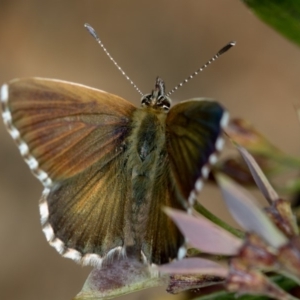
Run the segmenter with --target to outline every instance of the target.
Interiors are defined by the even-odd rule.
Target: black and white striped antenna
[[[215,55],[201,67],[198,69],[184,80],[177,85],[165,95],[168,96],[168,97],[193,78],[205,69],[223,54],[236,45],[236,41],[231,41],[233,42],[230,42],[226,45]],[[93,27],[86,23],[84,26],[88,31],[94,38],[104,51],[109,58],[114,64],[117,68],[122,74],[130,83],[141,96],[145,96],[144,95],[141,91],[125,72],[123,70],[114,59],[107,50],[95,31]]]
[[[217,54],[215,55],[201,67],[198,69],[184,80],[177,85],[170,91],[167,94],[168,97],[193,78],[205,69],[212,63],[217,59],[223,54],[237,44],[235,43],[237,42],[233,41],[231,42],[230,42],[220,50],[219,50]]]
[[[145,95],[141,92],[141,91],[136,85],[124,71],[118,64],[110,54],[107,50],[102,42],[98,36],[96,32],[93,27],[86,23],[84,26],[88,31],[95,39],[97,42],[101,47],[109,58],[114,64],[117,68],[122,74],[130,83],[141,96]]]

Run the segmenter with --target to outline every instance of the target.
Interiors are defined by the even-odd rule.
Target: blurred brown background
[[[273,142],[290,154],[298,155],[300,148],[300,128],[293,105],[300,103],[300,49],[262,23],[238,0],[173,0],[82,1],[0,0],[0,84],[17,77],[36,76],[61,79],[85,84],[117,94],[137,104],[141,98],[109,60],[84,28],[83,23],[88,22],[95,28],[109,51],[144,93],[150,92],[157,74],[163,78],[170,89],[204,63],[230,40],[236,40],[238,45],[196,78],[173,95],[173,100],[177,101],[199,96],[204,96],[217,99],[228,108],[232,116],[247,118]],[[82,268],[71,261],[60,257],[53,248],[48,245],[42,232],[39,220],[38,201],[43,187],[31,174],[10,137],[0,121],[0,299],[40,300],[71,299],[79,291],[90,268]],[[225,210],[222,202],[218,199],[219,191],[207,187],[202,195],[202,199],[221,216]],[[168,299],[164,289],[156,289],[124,297],[128,299]]]

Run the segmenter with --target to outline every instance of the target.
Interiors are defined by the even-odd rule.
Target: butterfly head
[[[141,102],[142,107],[151,107],[155,109],[166,111],[166,112],[169,111],[171,104],[171,100],[165,93],[165,86],[164,82],[161,78],[157,77],[154,90],[153,90],[151,94],[147,94],[142,97]]]

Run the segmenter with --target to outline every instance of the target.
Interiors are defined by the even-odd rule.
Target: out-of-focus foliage
[[[284,36],[295,43],[300,46],[300,34],[299,36],[300,28],[300,1],[296,0],[244,0],[243,2],[262,20]]]

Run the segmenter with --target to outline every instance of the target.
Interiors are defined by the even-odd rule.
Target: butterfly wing
[[[112,151],[116,151],[116,145],[120,145],[128,133],[131,114],[136,108],[128,102],[117,96],[81,85],[54,80],[38,79],[13,80],[8,86],[8,101],[2,100],[3,116],[10,132],[20,147],[20,138],[28,146],[32,155],[38,162],[40,168],[46,172],[51,179],[59,180],[71,177],[102,159]],[[10,127],[12,125],[19,131],[20,136]],[[25,145],[22,154],[26,155]]]
[[[177,188],[180,194],[192,204],[196,197],[190,197],[193,190],[197,191],[201,189],[202,184],[201,177],[208,177],[208,168],[210,164],[214,163],[216,159],[215,152],[221,150],[223,143],[221,136],[223,127],[227,124],[228,114],[219,103],[203,99],[194,99],[182,102],[172,107],[167,116],[166,125],[167,145],[167,149],[169,157],[171,173],[175,182],[177,183]]]
[[[45,186],[40,206],[43,229],[49,242],[62,254],[73,259],[82,261],[86,253],[94,253],[102,255],[114,248],[122,245],[123,231],[125,227],[124,214],[118,212],[124,205],[129,194],[127,181],[128,175],[123,172],[122,166],[125,162],[126,150],[126,138],[130,133],[130,123],[131,117],[136,108],[125,100],[117,96],[98,90],[62,81],[33,78],[29,79],[14,80],[2,87],[1,94],[2,114],[8,130],[17,144],[22,155],[32,171]],[[86,256],[84,262],[88,263],[99,256]]]
[[[168,207],[176,208],[181,210],[185,210],[184,199],[177,193],[176,182],[174,182],[170,175],[170,168],[168,156],[162,156],[162,158],[156,166],[155,172],[157,178],[153,181],[148,183],[151,187],[151,197],[150,208],[148,218],[148,226],[146,227],[144,239],[145,241],[142,249],[146,256],[151,258],[151,261],[156,264],[168,263],[172,259],[178,257],[178,251],[184,243],[184,239],[178,228],[172,220],[164,213],[163,208]]]
[[[96,164],[88,168],[72,177],[60,182],[56,182],[51,189],[46,189],[40,202],[40,207],[43,211],[47,210],[43,207],[47,203],[49,213],[49,217],[43,222],[43,229],[47,238],[54,247],[63,255],[85,264],[98,264],[100,258],[115,250],[121,250],[130,234],[130,230],[126,230],[127,222],[130,212],[125,209],[130,207],[130,183],[127,178],[130,178],[123,168],[126,161],[126,152],[118,155],[109,160],[102,165]]]

